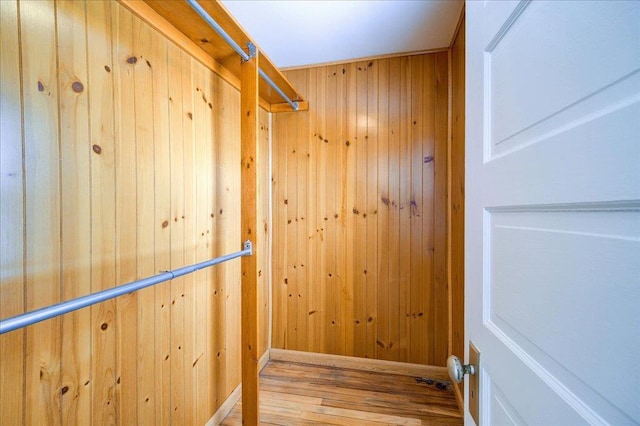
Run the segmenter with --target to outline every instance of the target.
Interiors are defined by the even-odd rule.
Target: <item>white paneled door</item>
[[[522,424],[541,425],[607,424],[621,425],[640,424],[640,1],[567,1],[497,2],[471,1],[467,3],[466,111],[467,117],[466,238],[466,333],[480,351],[480,423],[484,425]],[[469,411],[465,409],[466,424],[473,424]]]

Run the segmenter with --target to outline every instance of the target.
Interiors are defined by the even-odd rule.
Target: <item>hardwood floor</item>
[[[434,381],[418,383],[415,377],[337,368],[271,360],[262,371],[260,378],[260,423],[266,425],[318,425],[322,424],[341,425],[462,425],[463,421],[450,383]],[[241,425],[241,400],[221,424],[226,425]]]

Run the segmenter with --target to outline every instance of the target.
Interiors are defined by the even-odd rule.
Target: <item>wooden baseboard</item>
[[[216,426],[220,424],[232,410],[236,404],[240,400],[242,393],[242,386],[243,385],[239,384],[220,407],[216,412],[209,420],[206,424],[206,426]]]
[[[271,358],[270,353],[270,349],[267,349],[260,359],[259,361],[258,372],[261,372]]]
[[[460,413],[464,416],[464,400],[463,396],[464,389],[463,385],[461,390],[459,385],[455,383],[452,383],[456,399],[459,409]]]
[[[242,385],[239,384],[209,420],[206,424],[206,426],[216,426],[220,424],[232,410],[241,398],[242,394]],[[259,360],[259,372],[265,367],[270,358],[270,350],[267,350]]]
[[[447,371],[446,367],[433,366],[362,358],[297,351],[271,348],[270,353],[270,359],[274,360],[335,367],[365,371],[377,372],[417,377],[426,377],[438,380],[450,380]]]

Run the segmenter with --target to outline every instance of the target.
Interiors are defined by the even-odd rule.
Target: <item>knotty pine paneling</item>
[[[447,52],[287,71],[287,78],[310,100],[309,112],[277,114],[273,118],[273,310],[272,347],[278,348],[439,365],[444,365],[448,354],[449,317],[447,253],[448,60]]]
[[[451,48],[451,85],[452,93],[451,104],[452,111],[450,159],[450,260],[451,314],[452,318],[451,329],[451,353],[464,360],[464,256],[464,191],[465,171],[464,162],[465,140],[465,21],[463,17]],[[459,390],[463,393],[463,385],[459,384]]]
[[[240,139],[239,92],[115,1],[15,1],[1,1],[0,72],[0,319],[241,249],[240,230]],[[240,261],[234,261],[0,336],[0,424],[204,424],[240,382]],[[260,110],[258,217],[264,232],[258,234],[257,253],[260,264],[261,354],[268,346],[268,242],[270,222],[268,200],[269,115]]]

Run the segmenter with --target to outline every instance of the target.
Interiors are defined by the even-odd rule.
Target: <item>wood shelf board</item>
[[[190,40],[237,79],[240,79],[241,67],[241,58],[228,43],[199,16],[185,1],[145,0],[146,5]],[[244,48],[250,42],[255,43],[220,2],[213,0],[200,0],[199,3],[203,9],[207,11],[237,44]],[[267,76],[273,80],[290,99],[300,101],[302,97],[279,70],[261,50],[261,57],[260,66]],[[286,102],[265,80],[260,79],[259,91],[260,97],[270,105]],[[127,7],[131,3],[140,3],[127,0],[121,0]]]

